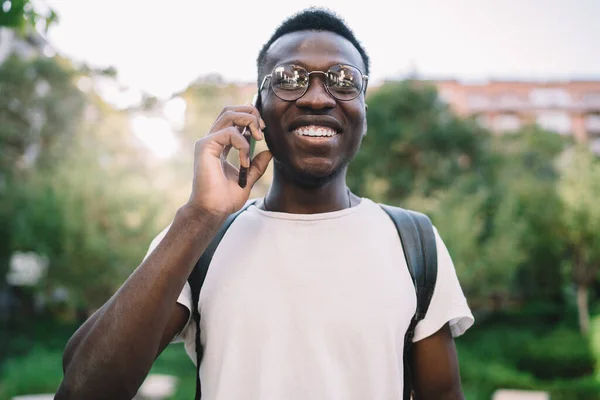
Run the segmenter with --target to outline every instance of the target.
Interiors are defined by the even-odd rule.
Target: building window
[[[506,94],[501,94],[496,97],[495,101],[495,105],[501,108],[505,108],[518,109],[522,108],[526,106],[526,102],[518,96],[514,94],[508,93],[504,93]]]
[[[472,109],[476,109],[474,110],[488,108],[490,105],[490,100],[487,96],[478,94],[470,94],[472,95],[468,95],[467,100],[468,106]]]
[[[533,89],[530,93],[530,100],[533,105],[539,107],[563,107],[568,106],[572,103],[571,97],[567,91],[563,89],[557,88],[539,88]]]
[[[592,114],[586,116],[584,122],[585,128],[589,136],[600,136],[600,114]]]
[[[585,94],[584,93],[583,99],[584,105],[598,107],[600,107],[600,92],[590,92]]]
[[[500,114],[495,117],[493,124],[495,130],[502,132],[507,132],[519,130],[521,126],[521,122],[519,116],[512,114]]]
[[[568,113],[556,111],[557,112],[545,112],[541,113],[536,117],[536,121],[539,126],[547,130],[553,131],[562,134],[567,134],[571,132],[571,119]]]

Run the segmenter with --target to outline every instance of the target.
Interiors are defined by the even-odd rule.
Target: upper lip
[[[338,133],[341,133],[343,129],[341,123],[336,119],[330,116],[316,115],[308,115],[302,116],[296,118],[291,122],[290,127],[291,130],[304,126],[311,126],[309,125],[329,127],[334,130]]]

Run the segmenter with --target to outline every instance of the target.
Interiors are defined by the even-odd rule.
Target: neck
[[[355,197],[351,194],[346,185],[346,170],[343,171],[330,181],[320,186],[310,187],[302,186],[285,178],[283,174],[275,168],[273,177],[273,181],[268,193],[265,197],[265,204],[262,206],[269,211],[273,211],[297,214],[310,214],[323,213],[337,211],[350,207],[356,203]]]

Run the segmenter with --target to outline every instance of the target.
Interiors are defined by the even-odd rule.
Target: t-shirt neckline
[[[352,207],[330,212],[310,214],[297,214],[273,211],[266,211],[256,206],[262,203],[263,199],[258,199],[254,205],[250,206],[248,210],[255,212],[265,217],[270,218],[286,220],[305,221],[317,221],[338,218],[354,214],[364,208],[369,199],[364,198],[359,198],[361,199],[360,203]]]

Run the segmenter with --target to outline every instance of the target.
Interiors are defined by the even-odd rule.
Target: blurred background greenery
[[[55,23],[56,14],[36,15],[25,1],[12,1],[12,13],[2,13],[0,29],[11,34],[13,49],[0,60],[0,342],[0,399],[31,393],[53,393],[62,379],[61,356],[65,343],[77,327],[119,287],[143,257],[152,238],[165,227],[189,193],[193,142],[206,130],[224,105],[246,103],[255,87],[224,82],[219,76],[203,76],[166,101],[148,96],[136,107],[118,108],[102,99],[98,87],[116,84],[117,70],[95,69],[43,51],[46,44],[31,26]],[[600,161],[584,142],[529,124],[508,135],[495,135],[473,119],[456,115],[431,84],[415,79],[386,82],[369,90],[369,130],[362,149],[349,171],[349,185],[359,195],[421,211],[430,215],[448,246],[464,290],[476,317],[476,325],[457,341],[466,398],[489,399],[498,388],[537,389],[550,392],[553,399],[600,399],[600,283],[597,276],[600,260]],[[193,399],[195,369],[180,345],[172,345],[160,356],[151,372],[174,375],[180,379],[174,399]],[[152,154],[135,134],[136,125],[156,129],[173,108],[182,110],[183,119],[171,123],[181,151],[166,158]],[[263,195],[269,183],[269,173],[254,190],[255,197]]]

